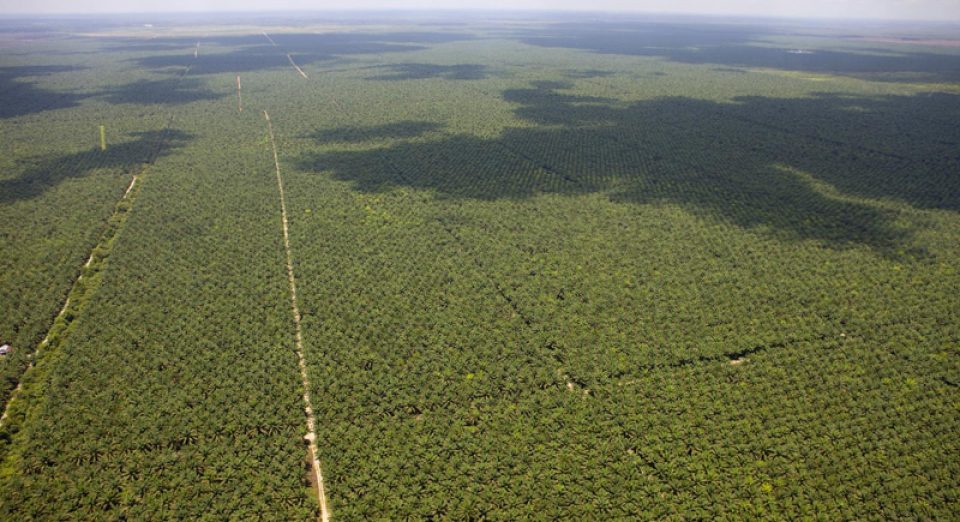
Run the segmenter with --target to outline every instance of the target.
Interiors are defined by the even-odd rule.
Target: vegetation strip
[[[142,172],[133,176],[129,185],[120,199],[108,221],[107,228],[94,248],[90,256],[83,266],[54,322],[34,353],[35,360],[39,360],[48,347],[55,348],[63,338],[60,334],[68,329],[72,321],[67,319],[68,312],[73,318],[81,311],[90,295],[95,291],[99,276],[106,264],[114,240],[128,217],[137,195],[134,191],[137,179],[144,174]],[[23,381],[32,370],[36,367],[36,363],[31,363],[7,402],[0,420],[0,427],[2,427],[11,411],[11,405],[15,403],[23,389]],[[95,283],[85,282],[91,280]]]
[[[228,429],[224,428],[212,434],[200,435],[192,433],[184,433],[178,436],[136,446],[102,450],[84,454],[74,457],[69,461],[54,461],[44,462],[40,465],[26,467],[24,473],[30,475],[38,475],[61,466],[66,462],[76,464],[90,464],[117,459],[130,455],[136,454],[140,455],[168,450],[176,451],[205,442],[226,440],[235,441],[263,435],[274,435],[282,432],[286,427],[279,425],[253,425]],[[230,477],[223,477],[224,481]]]
[[[173,117],[172,113],[165,123],[155,147],[145,161],[142,169],[131,177],[131,181],[116,204],[113,212],[106,222],[105,229],[81,269],[69,291],[64,303],[41,342],[32,355],[33,359],[19,379],[16,387],[8,399],[0,416],[0,432],[9,437],[18,429],[11,431],[8,420],[12,414],[17,416],[14,421],[23,419],[27,415],[26,405],[15,404],[25,389],[24,380],[31,379],[27,387],[38,386],[44,381],[45,370],[38,368],[42,361],[41,356],[51,350],[56,354],[56,349],[66,337],[74,320],[83,309],[86,303],[96,290],[109,258],[113,244],[129,215],[139,193],[138,180],[146,174],[148,168],[156,161],[169,138]],[[176,76],[178,85],[189,72],[193,65],[188,65]],[[28,395],[39,390],[27,390]]]
[[[291,307],[295,328],[295,342],[300,372],[304,390],[303,397],[304,405],[307,418],[307,434],[305,438],[308,443],[312,469],[314,473],[321,513],[321,522],[329,522],[330,514],[327,505],[322,475],[316,443],[315,418],[310,395],[310,383],[304,355],[302,338],[301,317],[297,300],[295,275],[293,271],[292,258],[288,230],[288,222],[284,190],[275,138],[269,114],[265,109],[263,114],[267,124],[274,161],[280,201],[283,238],[286,260],[286,266],[291,299]]]

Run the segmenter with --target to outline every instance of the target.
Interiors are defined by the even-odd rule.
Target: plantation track
[[[237,94],[238,108],[238,112],[242,112],[243,108],[242,103],[241,86],[241,82],[240,77],[238,74],[236,78],[237,86]]]
[[[279,163],[278,152],[271,120],[268,112],[264,109],[263,114],[267,124],[274,161],[280,201],[283,238],[286,260],[286,265],[291,301],[291,307],[295,328],[295,343],[302,383],[304,391],[303,396],[304,406],[307,418],[307,433],[305,437],[309,446],[309,456],[317,487],[317,491],[321,514],[321,521],[326,522],[330,521],[330,513],[327,505],[322,474],[316,443],[315,417],[310,394],[310,382],[304,354],[302,337],[301,318],[297,299],[296,282],[292,262],[292,258],[288,230],[288,222],[283,181]]]
[[[130,183],[124,193],[123,197],[127,197],[129,194],[134,188],[138,179],[138,175],[134,175],[132,178]],[[92,260],[92,255],[91,258],[90,258],[85,266],[88,266],[91,260]]]
[[[293,59],[291,55],[292,54],[287,53],[287,57],[290,63],[304,79],[309,79],[308,75],[305,73]]]
[[[295,61],[292,56],[290,52],[283,51],[291,66],[297,71],[299,75],[305,79],[309,79],[309,76],[303,70]],[[280,47],[266,32],[262,32],[262,35],[269,41],[272,46],[276,47]],[[238,97],[239,95],[239,76],[238,78]]]

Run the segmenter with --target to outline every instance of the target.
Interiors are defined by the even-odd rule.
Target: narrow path
[[[288,232],[288,222],[284,189],[273,128],[268,112],[264,109],[263,114],[268,126],[269,136],[275,163],[275,170],[280,200],[283,240],[286,258],[286,266],[291,299],[291,307],[295,328],[295,343],[302,383],[304,388],[303,398],[307,421],[307,432],[305,439],[308,443],[312,469],[314,473],[321,513],[321,522],[327,522],[331,519],[327,505],[321,469],[317,454],[315,423],[315,418],[310,395],[310,384],[307,367],[305,362],[302,339],[301,316],[298,305],[296,289],[296,282],[292,262],[292,258]]]
[[[308,75],[304,72],[300,66],[295,62],[290,53],[286,53],[286,56],[289,62],[302,77],[306,79],[309,79]],[[262,35],[269,41],[271,45],[275,47],[279,47],[277,43],[265,32],[262,32]],[[285,50],[281,48],[281,52],[285,52]]]
[[[124,193],[123,198],[127,197],[133,189],[138,179],[138,175],[133,175],[130,183]],[[89,265],[93,258],[92,253],[90,258],[84,266],[89,266]]]
[[[310,79],[309,78],[305,72],[299,67],[293,59],[291,55],[292,54],[287,53],[287,57],[290,63],[297,71],[303,78],[308,79]]]
[[[243,108],[242,104],[241,87],[241,81],[239,73],[236,78],[237,90],[238,112],[242,112]]]

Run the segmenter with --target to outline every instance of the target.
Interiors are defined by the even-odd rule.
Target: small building
[[[7,344],[3,344],[0,348],[0,356],[4,356],[8,354],[12,349],[12,347],[11,346]]]

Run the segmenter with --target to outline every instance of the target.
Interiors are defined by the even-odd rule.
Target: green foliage
[[[14,347],[13,353],[0,360],[0,403],[4,405],[64,302],[82,267],[99,239],[108,233],[108,219],[129,183],[132,175],[158,154],[156,147],[161,137],[151,126],[161,122],[155,114],[123,114],[120,110],[104,111],[102,107],[58,107],[62,116],[55,118],[45,114],[61,96],[45,92],[29,99],[4,94],[4,107],[16,107],[15,114],[0,115],[9,119],[0,126],[4,147],[0,177],[0,204],[4,217],[0,224],[0,293],[0,341]],[[119,137],[107,152],[99,150],[97,114],[111,114]],[[37,67],[16,70],[45,71],[45,77],[75,76],[82,66]],[[172,151],[189,137],[175,133],[166,137]],[[83,90],[88,84],[81,80],[74,90]]]
[[[194,59],[194,37],[76,39],[68,43],[113,54],[55,68],[9,70],[17,99],[39,99],[65,77],[81,84],[58,104],[0,112],[2,136],[31,133],[9,145],[19,162],[5,157],[0,200],[13,218],[2,239],[31,257],[5,258],[2,292],[25,289],[10,315],[29,354],[49,328],[51,348],[23,378],[24,386],[1,433],[0,519],[317,519],[302,438],[305,428],[273,161],[259,109],[271,113],[285,183],[292,253],[325,488],[336,520],[419,519],[950,519],[959,495],[960,253],[956,52],[875,43],[883,52],[825,35],[804,36],[752,26],[622,23],[569,26],[528,21],[523,28],[467,24],[381,32],[366,27],[270,34],[211,31]],[[90,121],[111,121],[111,145],[100,155]],[[117,201],[131,174],[151,162],[132,199]],[[231,100],[237,73],[243,74],[244,113]],[[79,296],[50,330],[66,292]],[[292,70],[285,54],[294,53],[310,80]],[[6,379],[10,389],[20,380],[22,362]],[[17,284],[18,272],[49,284]]]

